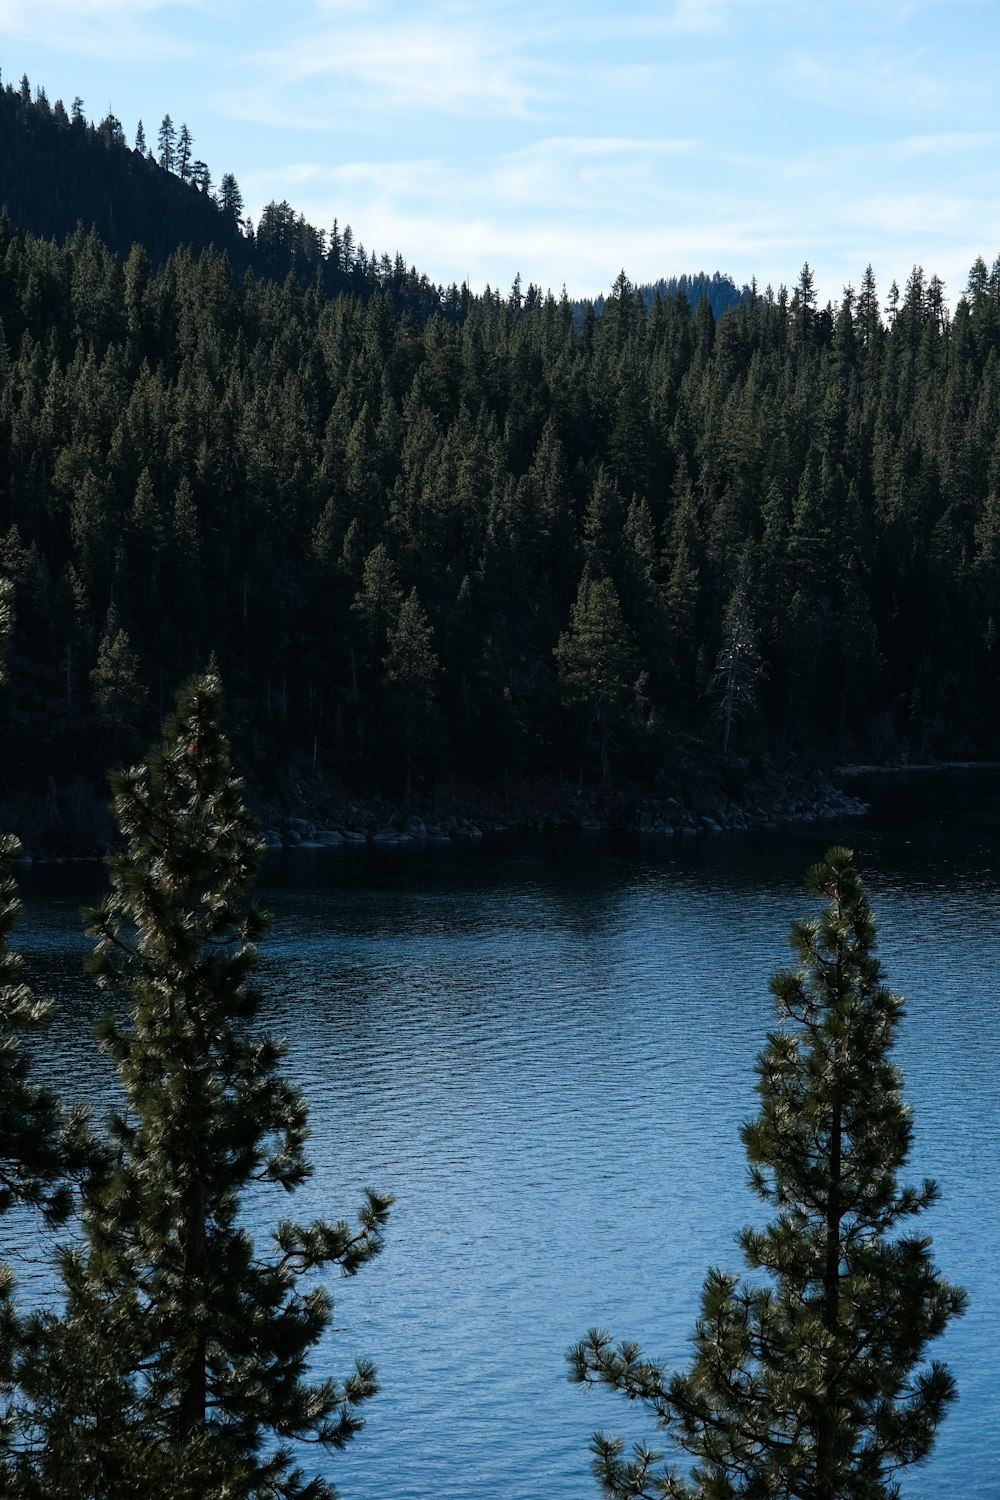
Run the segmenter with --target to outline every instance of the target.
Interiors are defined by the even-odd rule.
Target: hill
[[[693,309],[705,297],[717,321],[727,309],[737,306],[752,295],[750,286],[739,288],[730,276],[716,271],[710,275],[703,272],[692,275],[684,274],[660,279],[653,283],[641,283],[636,288],[648,310],[656,297],[671,299],[681,295]],[[593,306],[597,316],[603,311],[605,299],[602,295],[595,299]],[[578,302],[575,306],[578,312],[581,318],[585,304]]]
[[[39,237],[63,239],[79,226],[95,229],[105,247],[124,261],[135,243],[142,246],[152,267],[158,267],[180,246],[224,253],[236,278],[250,270],[257,276],[282,281],[293,269],[301,279],[316,280],[330,296],[347,290],[365,298],[390,285],[397,307],[422,315],[445,308],[455,316],[463,298],[457,287],[446,293],[399,258],[369,256],[348,225],[317,229],[285,201],[267,204],[256,226],[243,215],[243,198],[234,175],[224,172],[216,189],[208,165],[194,157],[194,140],[185,123],[177,127],[168,114],[157,129],[157,154],[148,144],[140,121],[135,147],[129,147],[121,122],[111,113],[98,123],[88,122],[79,97],[68,112],[60,99],[51,105],[43,87],[33,90],[27,76],[0,89],[0,200],[14,225]]]
[[[599,317],[560,298],[434,289],[396,263],[332,264],[318,276],[297,260],[281,279],[235,270],[240,247],[173,248],[158,264],[142,244],[116,255],[94,228],[47,239],[0,219],[0,567],[15,581],[17,620],[3,723],[7,793],[58,836],[76,820],[109,763],[132,757],[150,740],[175,683],[216,655],[227,687],[240,763],[264,796],[286,784],[431,802],[444,779],[501,789],[517,778],[663,786],[686,765],[725,752],[732,777],[776,750],[814,759],[994,755],[1000,714],[994,646],[1000,607],[1000,266],[977,261],[951,319],[936,279],[916,270],[884,319],[872,273],[837,307],[817,308],[808,266],[791,294],[749,291],[716,320],[708,301],[645,294],[620,276]],[[92,154],[94,203],[140,223],[119,173],[123,161],[177,199],[207,195],[146,162],[71,120],[51,127]]]

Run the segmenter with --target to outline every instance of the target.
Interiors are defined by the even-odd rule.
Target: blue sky
[[[822,299],[834,299],[872,263],[883,293],[917,263],[942,277],[953,302],[977,253],[991,261],[1000,250],[1000,3],[996,0],[811,0],[625,0],[616,7],[590,0],[409,0],[0,0],[0,65],[8,82],[26,73],[54,99],[81,95],[89,118],[115,112],[131,142],[140,116],[152,141],[164,112],[187,124],[215,179],[234,171],[254,219],[269,198],[285,198],[319,227],[348,222],[367,249],[402,255],[435,279],[509,288],[516,272],[544,287],[587,296],[608,289],[622,267],[634,281],[716,268],[743,280],[792,284],[808,259]]]

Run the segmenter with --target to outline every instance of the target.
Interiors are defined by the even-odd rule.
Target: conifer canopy
[[[895,1474],[929,1454],[937,1426],[955,1395],[954,1381],[943,1364],[923,1361],[926,1347],[963,1308],[964,1292],[943,1280],[930,1259],[930,1240],[905,1227],[938,1196],[935,1183],[900,1187],[896,1176],[908,1157],[912,1126],[891,1052],[904,1001],[886,987],[875,951],[875,922],[849,850],[834,847],[808,875],[809,889],[828,903],[820,918],[792,923],[791,942],[799,967],[771,980],[781,1028],[770,1034],[756,1064],[760,1113],[742,1129],[753,1189],[775,1214],[765,1228],[745,1227],[738,1236],[751,1279],[713,1267],[708,1273],[693,1337],[694,1359],[688,1371],[670,1374],[629,1341],[615,1347],[608,1333],[595,1328],[570,1352],[571,1380],[607,1384],[648,1405],[660,1427],[696,1461],[689,1479],[662,1463],[663,1455],[640,1444],[626,1457],[622,1440],[598,1434],[593,1439],[594,1469],[606,1496],[621,1500],[658,1496],[684,1500],[732,1500],[736,1497],[783,1497],[787,1500],[888,1500],[899,1493]]]
[[[123,1005],[104,1025],[102,1041],[117,1065],[125,1105],[109,1124],[115,1164],[91,1186],[84,1213],[84,1244],[64,1255],[65,1317],[40,1321],[41,1354],[27,1367],[26,1384],[35,1401],[33,1477],[47,1496],[160,1494],[179,1500],[213,1497],[306,1497],[328,1500],[336,1493],[324,1479],[306,1479],[294,1463],[293,1439],[339,1449],[361,1428],[358,1407],[377,1390],[372,1364],[361,1360],[344,1380],[309,1378],[306,1361],[330,1323],[332,1301],[321,1277],[335,1268],[351,1275],[380,1251],[390,1198],[370,1191],[356,1224],[279,1222],[267,1251],[253,1244],[242,1212],[248,1192],[271,1185],[290,1193],[308,1178],[306,1102],[280,1069],[283,1047],[256,1025],[260,999],[250,980],[265,922],[248,900],[262,850],[242,800],[222,729],[220,679],[210,671],[183,690],[162,744],[144,763],[113,778],[114,808],[126,844],[111,860],[111,894],[90,916],[97,983]]]

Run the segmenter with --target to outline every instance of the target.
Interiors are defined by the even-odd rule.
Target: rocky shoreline
[[[867,804],[836,787],[822,770],[767,769],[733,794],[708,784],[684,795],[676,791],[653,795],[620,789],[605,793],[585,792],[563,785],[550,789],[547,796],[522,796],[501,809],[491,805],[469,806],[445,813],[429,808],[406,811],[382,802],[356,803],[309,812],[283,812],[274,807],[261,809],[267,848],[386,845],[482,838],[485,834],[515,831],[626,830],[643,835],[666,837],[717,834],[859,816],[867,812]]]
[[[279,802],[246,793],[268,849],[448,842],[510,832],[577,830],[596,833],[609,829],[654,837],[707,835],[857,816],[868,811],[865,803],[838,788],[826,773],[796,764],[767,765],[760,771],[720,764],[692,764],[674,773],[660,772],[649,785],[583,789],[562,779],[528,780],[500,789],[465,783],[442,784],[431,796],[407,809],[380,796],[360,797],[346,789],[289,774]],[[0,828],[11,828],[22,841],[21,862],[54,863],[105,858],[116,836],[108,809],[91,795],[80,810],[72,796],[60,797],[52,790],[43,806],[0,806]]]

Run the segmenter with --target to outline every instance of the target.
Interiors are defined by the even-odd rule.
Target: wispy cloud
[[[546,92],[536,66],[523,59],[511,38],[505,43],[475,22],[458,28],[439,21],[436,25],[414,20],[386,26],[341,26],[296,37],[278,50],[247,55],[242,61],[259,75],[269,79],[272,92],[325,81],[332,88],[345,88],[352,94],[374,90],[381,108],[412,108],[461,114],[527,117],[545,105]]]
[[[562,216],[568,224],[592,219],[598,203],[606,213],[613,204],[621,215],[640,193],[648,205],[665,193],[660,168],[664,159],[686,157],[698,148],[695,140],[555,137],[533,143],[529,147],[462,167],[447,158],[357,162],[328,166],[317,163],[295,163],[248,179],[244,186],[253,195],[276,191],[279,180],[300,186],[314,195],[348,195],[364,202],[366,214],[374,201],[411,208],[416,203],[453,212],[455,202],[464,203],[470,215],[496,219],[501,215],[532,213],[536,225]]]
[[[965,195],[937,192],[888,192],[861,196],[850,207],[849,218],[875,232],[890,231],[895,235],[909,237],[913,242],[935,235],[947,235],[969,221],[969,215],[975,206]]]
[[[25,29],[33,36],[48,22],[83,16],[92,21],[111,22],[147,14],[162,7],[167,0],[38,0],[38,4],[25,0],[0,0],[0,28],[5,34]]]
[[[860,107],[865,114],[891,115],[903,118],[919,117],[921,111],[949,105],[955,101],[957,83],[944,74],[929,48],[925,46],[904,50],[884,45],[861,47],[840,53],[797,50],[791,55],[789,77],[801,96],[814,104],[821,102],[832,105],[843,112]]]
[[[970,155],[988,152],[994,153],[1000,137],[1000,131],[961,132],[945,131],[940,133],[914,136],[896,142],[891,149],[902,158],[910,160],[921,158],[944,157],[966,157]]]
[[[191,55],[195,49],[192,38],[170,33],[159,22],[159,14],[178,4],[191,11],[202,10],[201,0],[0,0],[0,37],[19,42],[36,43],[40,35],[55,52],[92,57],[104,61],[134,61],[158,56],[162,61]]]
[[[674,6],[665,18],[666,28],[679,33],[711,34],[720,31],[726,22],[727,7],[723,0],[675,0]]]
[[[689,154],[697,146],[694,140],[552,137],[500,158],[490,175],[490,195],[516,208],[542,208],[550,217],[556,210],[575,217],[583,206],[589,216],[595,203],[603,203],[609,211],[619,211],[641,193],[649,200],[662,194],[662,159]]]

